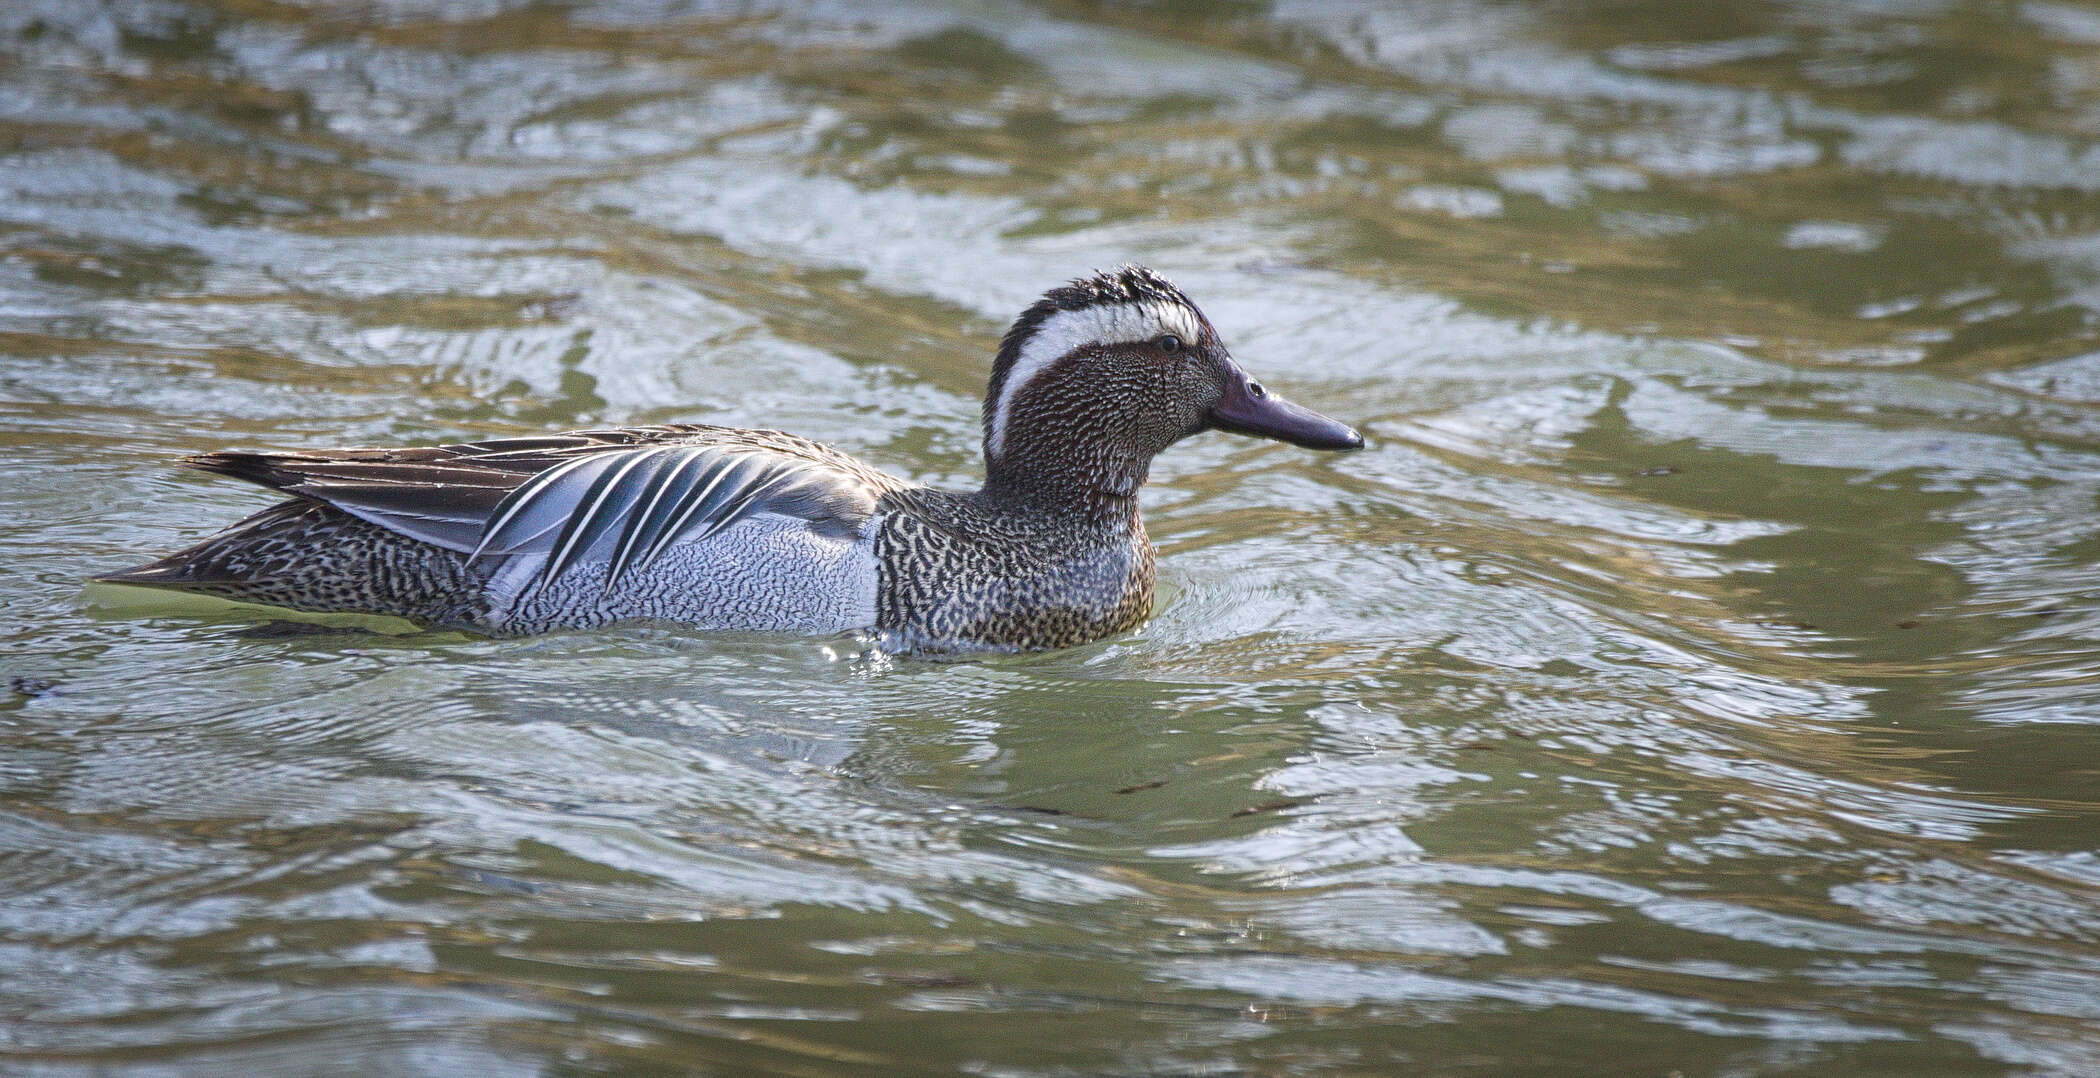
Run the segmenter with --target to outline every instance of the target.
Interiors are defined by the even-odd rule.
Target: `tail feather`
[[[274,489],[280,489],[287,484],[288,477],[274,466],[270,454],[234,451],[219,451],[182,457],[177,461],[180,465],[198,470],[239,479]]]
[[[178,587],[191,579],[187,574],[188,563],[180,554],[163,557],[153,562],[123,570],[95,575],[89,579],[97,582],[145,586]]]
[[[190,585],[234,585],[252,582],[254,574],[246,559],[236,556],[243,547],[266,542],[286,529],[303,527],[325,507],[302,500],[289,500],[272,506],[239,521],[199,543],[145,564],[93,577],[95,581],[148,586],[183,587]]]
[[[94,578],[108,583],[173,589],[315,612],[351,611],[390,614],[427,622],[468,625],[477,619],[484,607],[482,580],[462,555],[390,531],[318,502],[295,498],[274,505],[201,542],[149,563]]]

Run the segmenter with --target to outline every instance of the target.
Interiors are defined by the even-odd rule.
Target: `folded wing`
[[[821,445],[783,434],[697,426],[665,426],[603,430],[415,449],[356,449],[293,453],[213,453],[186,460],[193,467],[241,478],[325,504],[400,534],[468,555],[472,562],[502,562],[510,579],[551,580],[584,561],[607,561],[607,590],[676,543],[699,541],[762,511],[801,519],[814,529],[843,538],[859,533],[881,494],[902,484]]]
[[[821,464],[768,451],[703,445],[634,449],[579,458],[534,476],[499,503],[471,554],[476,559],[491,557],[542,559],[538,579],[554,579],[583,560],[609,561],[607,588],[612,587],[626,571],[645,567],[673,543],[700,541],[756,513],[767,512],[803,519],[812,527],[844,538],[855,533],[873,511],[876,492]]]

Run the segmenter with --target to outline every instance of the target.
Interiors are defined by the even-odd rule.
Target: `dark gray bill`
[[[1364,443],[1360,434],[1351,427],[1265,391],[1258,383],[1235,369],[1223,397],[1210,411],[1209,426],[1214,429],[1274,439],[1308,448],[1330,450],[1353,450],[1362,448]]]

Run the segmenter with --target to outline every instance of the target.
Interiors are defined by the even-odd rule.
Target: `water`
[[[35,1074],[1205,1074],[2088,1075],[2100,1073],[2100,513],[2100,10],[2064,4],[1725,2],[1083,4],[426,0],[396,4],[15,0],[0,8],[0,675],[0,1072]],[[380,625],[287,624],[262,611],[84,587],[84,579],[193,540],[268,499],[165,463],[213,447],[424,443],[611,423],[692,420],[785,427],[923,480],[963,486],[977,473],[976,403],[997,333],[1044,286],[1125,259],[1160,267],[1197,297],[1256,376],[1365,430],[1372,447],[1340,458],[1210,434],[1162,457],[1145,505],[1164,573],[1157,616],[1139,632],[1062,653],[941,663],[859,654],[850,642],[617,631],[500,642]]]

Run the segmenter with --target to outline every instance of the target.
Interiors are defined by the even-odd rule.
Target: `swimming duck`
[[[954,492],[908,483],[818,443],[776,431],[684,424],[599,429],[429,447],[206,453],[181,463],[293,495],[193,547],[101,580],[179,589],[310,611],[361,611],[505,635],[655,618],[710,629],[833,633],[870,629],[921,649],[1065,647],[1127,629],[1150,614],[1155,554],[1139,520],[1137,495],[1154,455],[1181,438],[1210,428],[1336,451],[1362,447],[1357,431],[1269,392],[1236,365],[1202,311],[1160,274],[1128,266],[1054,288],[1020,315],[1001,341],[982,411],[986,480],[979,491]]]

